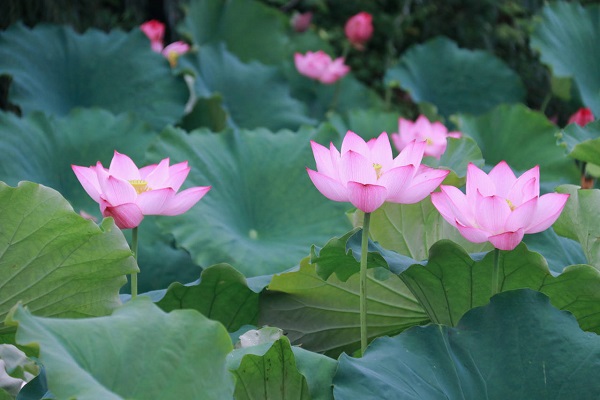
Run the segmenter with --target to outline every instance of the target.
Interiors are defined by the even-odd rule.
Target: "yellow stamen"
[[[130,180],[129,183],[133,186],[136,191],[137,195],[150,190],[152,189],[147,186],[149,184],[144,180]]]
[[[433,142],[430,138],[426,138],[426,144],[428,145],[432,145],[433,143]]]
[[[376,172],[377,178],[379,178],[381,174],[382,165],[378,163],[373,163],[373,166]]]
[[[166,58],[167,58],[171,66],[171,67],[175,67],[177,64],[179,56],[179,53],[178,53],[174,51],[169,51]]]
[[[517,207],[508,199],[506,199],[506,201],[509,206],[511,211],[512,211]]]

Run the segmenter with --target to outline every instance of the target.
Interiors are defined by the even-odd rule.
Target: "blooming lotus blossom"
[[[581,108],[571,116],[568,121],[568,124],[575,123],[581,126],[584,126],[593,121],[594,121],[594,116],[590,109],[588,108]]]
[[[473,164],[468,164],[466,183],[466,195],[456,187],[441,185],[441,192],[432,193],[431,199],[434,205],[446,221],[458,229],[461,234],[468,240],[475,243],[489,242],[499,250],[512,250],[520,243],[524,235],[543,231],[550,227],[558,218],[568,199],[568,194],[551,193],[539,196],[539,166],[524,172],[518,179],[506,162],[502,161],[493,168],[488,175]]]
[[[344,31],[348,40],[357,50],[364,50],[364,45],[371,37],[373,33],[372,16],[366,12],[360,12],[352,17],[346,22]]]
[[[341,57],[334,60],[327,54],[321,50],[315,52],[308,51],[307,54],[295,53],[294,58],[295,65],[299,73],[313,79],[325,84],[332,84],[347,74],[350,70],[350,68],[344,64],[344,58]]]
[[[409,204],[418,202],[428,196],[444,179],[450,171],[431,168],[420,164],[426,143],[413,141],[394,159],[388,134],[383,133],[377,138],[366,142],[354,132],[348,131],[342,142],[341,152],[331,143],[329,149],[313,141],[311,145],[316,162],[317,171],[307,168],[310,179],[324,196],[334,201],[349,202],[367,214],[377,209],[385,202],[389,202]]]
[[[104,217],[113,217],[117,226],[122,229],[129,229],[137,227],[142,221],[145,215],[178,215],[187,211],[194,205],[209,191],[212,187],[193,187],[177,193],[190,171],[187,161],[169,166],[169,158],[163,159],[158,164],[146,166],[139,169],[129,157],[116,151],[108,169],[104,168],[99,161],[95,166],[85,167],[72,165],[72,169],[85,190],[92,199],[99,203],[101,212]]]
[[[151,42],[151,48],[156,52],[160,53],[163,48],[163,43],[165,30],[165,26],[162,22],[155,20],[150,20],[140,25],[140,29],[144,32]]]
[[[422,141],[426,141],[425,156],[431,156],[439,159],[446,149],[448,137],[457,138],[461,137],[461,132],[448,132],[448,130],[442,123],[437,121],[432,123],[424,115],[420,115],[415,122],[403,118],[399,118],[399,132],[391,135],[394,144],[398,150],[403,150],[412,140]]]
[[[182,41],[178,41],[172,43],[168,45],[162,50],[162,54],[168,59],[171,66],[175,68],[179,56],[189,51],[190,47],[188,44]]]

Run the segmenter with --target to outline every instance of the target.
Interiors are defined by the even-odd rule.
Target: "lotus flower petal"
[[[547,229],[557,220],[565,205],[569,197],[569,194],[549,193],[538,198],[538,206],[530,224],[527,228],[525,232],[529,234],[543,231]]]
[[[455,221],[455,225],[459,231],[462,235],[464,237],[468,240],[474,243],[482,243],[488,241],[489,233],[481,229],[476,228],[471,226],[465,226]]]
[[[164,209],[168,207],[176,192],[173,188],[168,187],[163,189],[150,190],[139,194],[136,202],[141,211],[145,215],[160,215]]]
[[[449,170],[435,169],[421,166],[420,171],[424,171],[415,176],[402,197],[402,203],[407,204],[412,204],[421,201],[435,190],[443,181],[450,172]]]
[[[114,206],[106,207],[103,212],[103,216],[107,217],[111,217],[115,220],[115,224],[121,229],[131,229],[137,227],[142,221],[144,217],[143,213],[137,205],[133,203],[127,203]]]
[[[379,208],[385,202],[387,195],[387,189],[382,186],[371,184],[364,184],[357,182],[348,182],[348,195],[351,203],[360,210],[366,213],[372,212]]]
[[[125,180],[140,180],[141,178],[139,170],[131,158],[125,155],[115,151],[109,167],[108,173],[118,178]]]
[[[347,152],[343,154],[341,158],[340,175],[340,179],[347,182],[352,181],[367,184],[374,184],[377,180],[377,173],[371,161],[361,154],[349,149]]]
[[[505,223],[511,212],[510,207],[505,200],[499,196],[482,196],[478,192],[475,212],[476,219],[480,228],[492,234],[503,232],[505,228]]]
[[[345,136],[342,143],[340,153],[343,156],[347,152],[351,150],[356,153],[360,154],[368,159],[371,152],[369,147],[365,141],[358,135],[352,131],[348,131]]]
[[[75,174],[79,181],[82,185],[84,189],[93,200],[99,203],[101,190],[98,180],[96,171],[94,166],[90,167],[84,167],[72,165],[72,168]]]
[[[166,208],[159,215],[166,215],[170,216],[182,214],[186,212],[200,200],[205,195],[206,195],[211,188],[211,186],[204,187],[196,187],[190,188],[176,194],[173,198],[168,204]]]
[[[307,168],[307,171],[311,180],[318,190],[326,197],[331,200],[336,201],[344,202],[349,200],[347,189],[338,181],[330,177],[320,173],[316,171],[311,170]]]
[[[512,170],[505,161],[501,161],[491,170],[488,176],[495,184],[496,190],[496,194],[505,198],[510,198],[509,193],[511,189],[517,181],[516,177]]]
[[[491,244],[496,248],[502,250],[512,250],[522,241],[524,234],[524,230],[521,228],[514,232],[505,232],[497,235],[493,235],[488,238]]]

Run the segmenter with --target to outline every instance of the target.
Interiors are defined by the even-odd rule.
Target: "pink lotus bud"
[[[140,29],[144,32],[151,42],[151,46],[153,51],[157,52],[161,52],[163,45],[164,36],[165,30],[165,26],[162,22],[155,20],[150,20],[140,25]]]
[[[297,11],[292,17],[291,22],[292,28],[297,32],[305,32],[309,27],[313,16],[312,12],[298,13]]]
[[[512,250],[522,241],[524,234],[532,234],[546,230],[556,221],[563,209],[569,196],[568,194],[550,193],[539,196],[540,179],[538,166],[526,171],[518,179],[506,162],[502,161],[487,174],[473,164],[468,164],[466,183],[466,194],[453,186],[441,186],[441,192],[432,193],[431,198],[433,204],[447,222],[457,228],[466,239],[475,243],[491,242],[494,247],[501,250]]]
[[[347,20],[345,27],[345,34],[349,41],[357,50],[364,50],[364,45],[371,37],[373,33],[372,16],[366,12],[361,12]]]
[[[450,171],[431,168],[421,164],[425,143],[412,141],[396,158],[393,158],[391,146],[387,133],[383,133],[377,138],[372,139],[367,142],[355,133],[348,131],[342,142],[341,151],[337,150],[333,144],[328,148],[311,141],[312,148],[316,163],[316,171],[307,168],[310,179],[324,196],[334,201],[349,202],[364,212],[373,212],[386,202],[409,204],[420,201],[429,195],[444,179]]]
[[[414,140],[427,142],[424,155],[434,157],[439,159],[446,149],[448,137],[458,138],[462,137],[460,132],[448,132],[448,129],[440,122],[435,122],[431,123],[425,115],[420,115],[415,122],[403,118],[399,118],[399,132],[391,135],[393,141],[397,149],[401,150]]]
[[[581,126],[584,126],[591,122],[595,120],[594,116],[589,108],[581,108],[576,112],[569,118],[568,123],[575,123]]]
[[[295,65],[299,73],[312,79],[317,80],[325,84],[332,84],[347,74],[350,70],[350,68],[344,64],[344,60],[342,57],[332,60],[330,56],[321,50],[315,52],[308,51],[305,55],[295,52],[294,59]]]
[[[72,169],[85,190],[91,198],[99,204],[101,212],[104,217],[113,217],[117,226],[122,229],[129,229],[137,227],[142,221],[145,215],[180,215],[195,205],[212,187],[193,187],[177,193],[184,182],[190,170],[187,161],[169,166],[169,158],[164,159],[158,164],[147,166],[139,169],[129,157],[115,151],[114,156],[108,169],[104,168],[99,161],[95,166],[85,167],[72,165]]]

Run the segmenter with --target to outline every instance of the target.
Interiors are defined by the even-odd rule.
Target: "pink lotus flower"
[[[584,126],[591,122],[595,120],[594,116],[589,108],[581,108],[570,117],[568,121],[568,124],[575,123],[581,126]]]
[[[359,209],[366,213],[374,211],[387,201],[406,204],[415,203],[427,197],[444,179],[450,171],[431,168],[420,164],[426,143],[413,141],[394,159],[390,143],[387,133],[383,133],[377,138],[366,142],[354,132],[348,131],[342,143],[340,153],[332,143],[329,149],[311,140],[311,145],[316,162],[317,171],[307,168],[310,179],[324,196],[334,201],[349,202]]]
[[[551,193],[539,196],[539,167],[537,166],[525,172],[517,179],[506,162],[502,161],[492,169],[488,175],[473,164],[469,164],[467,171],[466,186],[466,195],[456,187],[441,185],[441,192],[432,193],[431,199],[434,205],[446,221],[458,229],[461,234],[468,240],[475,243],[489,242],[499,250],[513,250],[521,241],[525,233],[530,234],[544,231],[556,221],[565,205],[569,195],[565,194]]]
[[[349,41],[357,50],[364,50],[364,45],[371,37],[373,33],[372,16],[366,12],[360,12],[349,19],[345,25],[345,34]]]
[[[297,12],[292,16],[291,23],[292,27],[296,33],[297,32],[301,33],[306,31],[309,27],[313,16],[312,12],[299,13]]]
[[[320,50],[316,52],[309,51],[304,55],[295,52],[294,59],[295,65],[299,73],[313,79],[325,84],[332,84],[347,74],[350,70],[350,68],[344,64],[344,58],[340,57],[332,61],[331,56]]]
[[[160,53],[163,48],[163,43],[165,30],[165,26],[162,22],[155,20],[150,20],[140,25],[140,29],[144,32],[151,42],[151,47],[153,51]]]
[[[108,169],[104,168],[99,161],[96,166],[84,167],[72,165],[72,169],[85,190],[92,199],[99,203],[101,212],[104,217],[113,217],[117,226],[122,229],[129,229],[137,227],[146,215],[178,215],[187,211],[194,205],[209,191],[211,187],[195,187],[176,193],[184,182],[190,170],[187,161],[169,166],[169,158],[163,159],[159,164],[151,165],[139,169],[129,157],[116,151]]]
[[[414,123],[408,119],[399,118],[399,132],[391,135],[394,144],[398,150],[403,150],[412,140],[422,141],[426,141],[425,156],[431,156],[439,159],[446,149],[448,137],[457,138],[461,137],[461,132],[448,132],[448,130],[442,123],[438,121],[431,123],[424,115],[420,115]]]
[[[175,67],[178,59],[180,55],[184,54],[189,51],[190,47],[188,44],[182,41],[177,41],[168,45],[162,50],[162,54],[168,59],[171,66]]]

